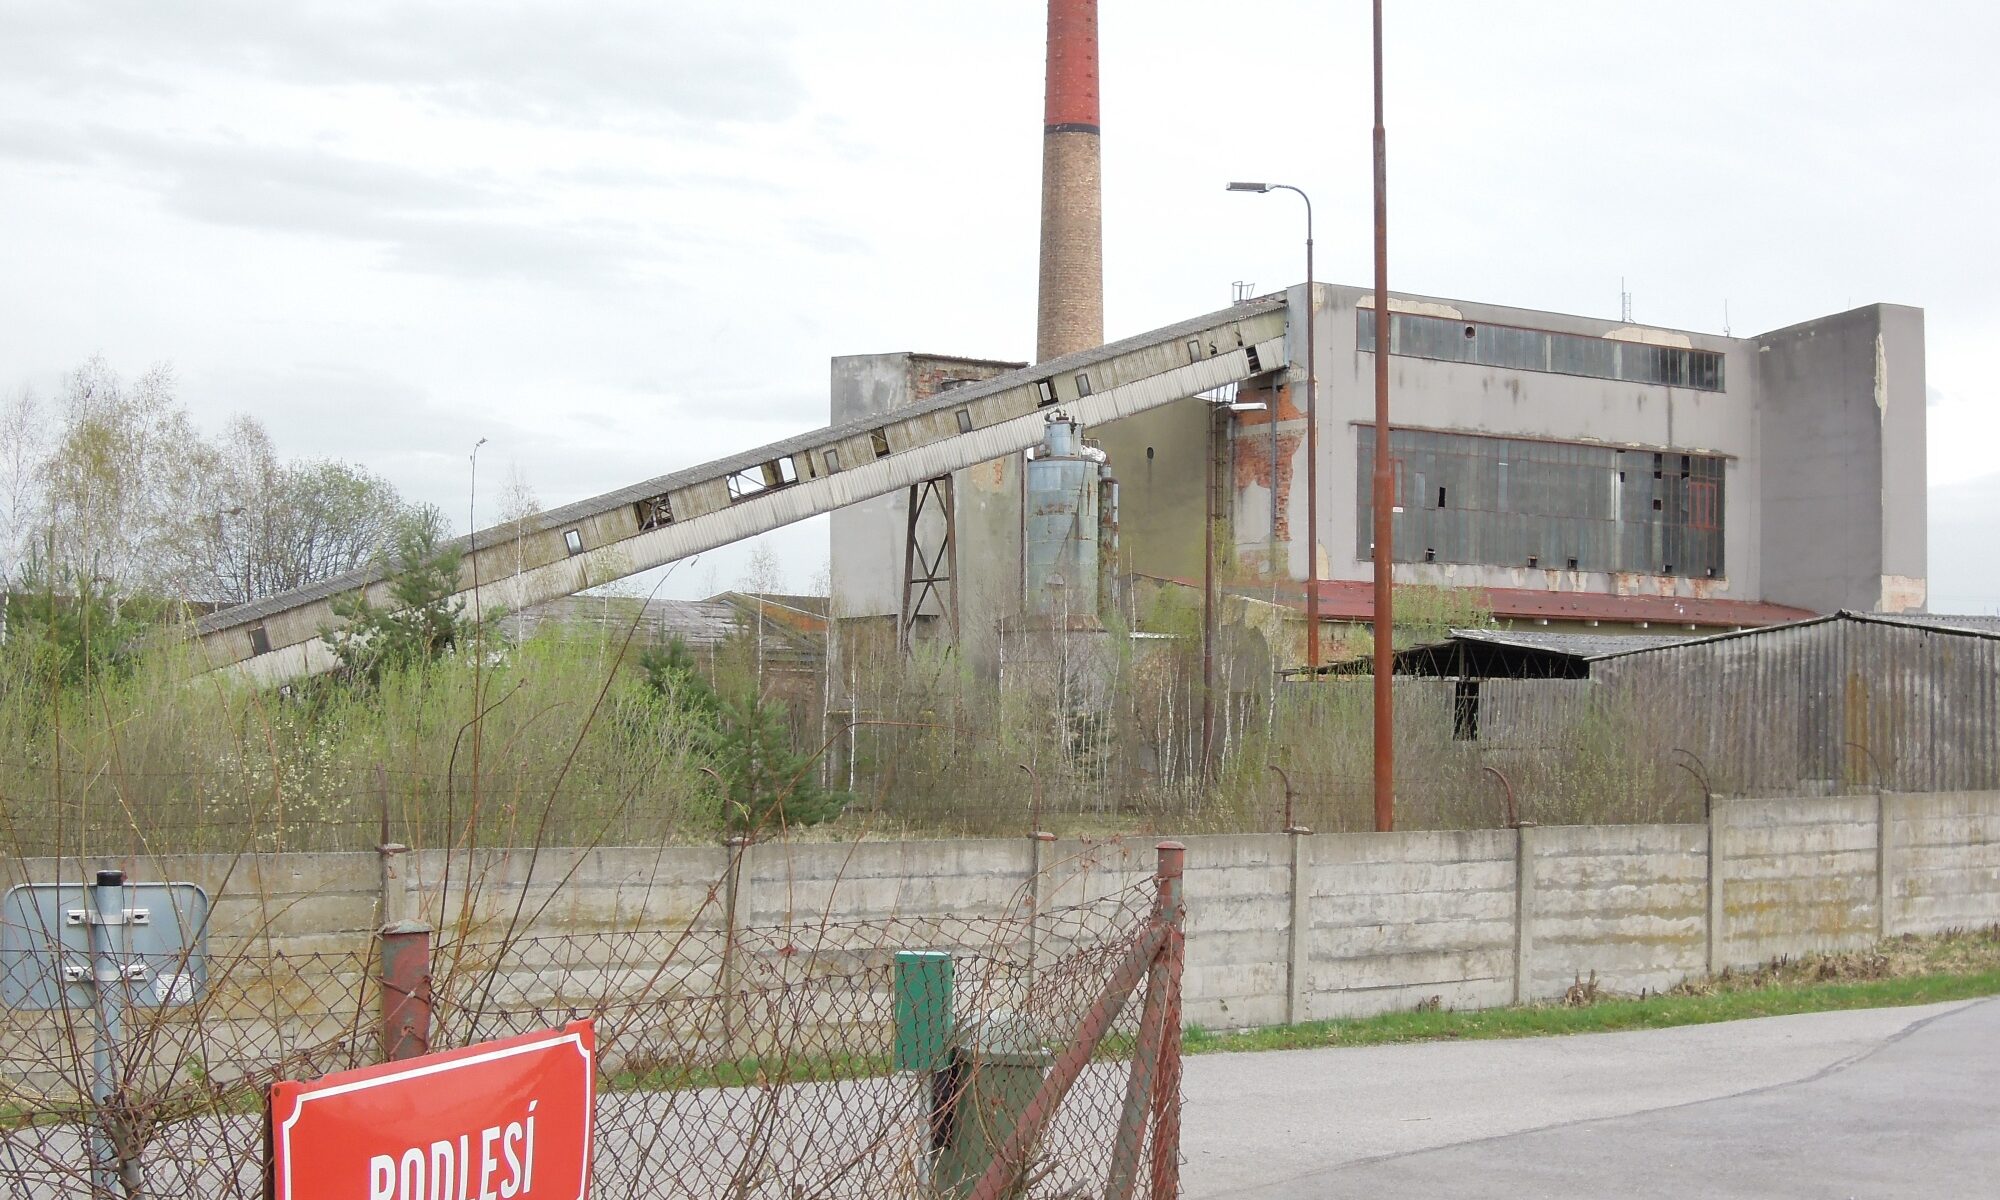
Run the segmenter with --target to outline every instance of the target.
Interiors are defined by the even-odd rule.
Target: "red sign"
[[[589,1187],[595,1075],[594,1028],[587,1020],[563,1028],[327,1076],[312,1082],[280,1082],[271,1089],[272,1184],[275,1200],[584,1200]]]

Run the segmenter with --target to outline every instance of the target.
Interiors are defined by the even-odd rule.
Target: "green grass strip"
[[[1870,980],[1781,985],[1703,995],[1660,994],[1639,998],[1614,998],[1574,1007],[1552,1004],[1463,1011],[1400,1012],[1233,1032],[1212,1032],[1193,1025],[1184,1032],[1184,1048],[1189,1053],[1252,1051],[1375,1045],[1423,1041],[1507,1038],[1658,1028],[1812,1012],[1931,1004],[2000,994],[2000,969],[1966,973],[1942,973]]]

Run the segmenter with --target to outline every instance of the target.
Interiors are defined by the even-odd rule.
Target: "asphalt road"
[[[1189,1200],[1296,1200],[1346,1197],[1563,1198],[2000,1197],[2000,999],[1935,1006],[1802,1015],[1651,1031],[1529,1039],[1189,1057],[1185,1067],[1184,1179]]]

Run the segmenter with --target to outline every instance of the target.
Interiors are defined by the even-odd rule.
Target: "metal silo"
[[[1027,506],[1025,516],[1025,612],[1071,627],[1097,621],[1099,589],[1099,472],[1103,452],[1084,446],[1078,425],[1060,412],[1050,416],[1042,443],[1033,453],[1026,471]]]

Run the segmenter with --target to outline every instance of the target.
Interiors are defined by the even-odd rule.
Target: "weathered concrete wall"
[[[1853,948],[1872,942],[1880,933],[1878,857],[1877,802],[1873,796],[1729,801],[1719,806],[1723,919],[1720,961],[1726,965],[1748,965],[1780,955]]]
[[[953,473],[955,523],[959,546],[960,647],[970,661],[983,667],[998,662],[997,623],[1020,610],[1021,464],[1017,455]],[[830,568],[833,614],[840,619],[896,616],[900,609],[908,525],[908,494],[898,493],[835,510],[830,517]],[[886,413],[924,401],[955,385],[991,377],[1023,364],[902,352],[838,357],[831,361],[831,416],[833,423]],[[942,543],[942,514],[925,513],[919,533],[920,544],[932,548]],[[940,604],[926,603],[920,615],[940,617]],[[836,663],[836,680],[843,679],[842,664]]]
[[[1890,796],[1885,859],[1889,871],[1888,912],[1890,933],[1928,933],[2000,923],[2000,811],[1991,792]]]
[[[1528,918],[1532,937],[1523,998],[1537,999],[1561,994],[1572,983],[1595,972],[1601,985],[1619,991],[1666,988],[1705,969],[1707,932],[1706,830],[1698,825],[1552,827],[1524,829],[1531,880]]]
[[[1716,967],[1867,944],[1882,933],[1922,933],[2000,923],[2000,792],[1717,801],[1713,825],[1554,827],[1384,834],[1199,836],[1187,839],[1185,1020],[1218,1029],[1406,1009],[1433,999],[1447,1007],[1479,1007],[1553,996],[1591,972],[1609,990],[1659,989]],[[531,960],[501,991],[536,998],[617,981],[663,956],[717,958],[727,924],[729,850],[718,846],[398,855],[388,875],[375,854],[149,858],[124,864],[135,879],[192,879],[215,893],[214,952],[273,960],[365,960],[384,913],[470,926],[473,941],[498,936],[518,911],[530,936],[602,935],[606,971],[540,979]],[[1075,906],[1120,894],[1134,923],[1151,905],[1154,838],[1042,842],[1018,839],[754,845],[742,855],[734,897],[743,971],[752,985],[787,978],[789,946],[758,929],[855,926],[851,947],[840,928],[810,937],[876,966],[895,948],[961,947],[992,963],[1050,962],[1081,937],[1096,942],[1107,930],[1083,927]],[[7,863],[6,883],[54,879],[51,860]],[[719,970],[692,961],[676,968],[683,987],[710,987]],[[247,995],[241,1007],[311,1016],[296,995],[277,1006]],[[332,962],[347,996],[355,969]],[[1029,911],[1040,913],[1032,939],[1023,933]]]
[[[1507,1003],[1512,995],[1515,891],[1515,834],[1509,830],[1334,835],[1314,838],[1305,1016],[1314,1019],[1408,1008],[1434,997],[1448,1007],[1484,1007]]]
[[[1875,304],[1775,331],[1757,338],[1756,372],[1761,395],[1757,414],[1763,451],[1762,514],[1765,567],[1763,598],[1828,612],[1838,608],[1897,611],[1922,609],[1925,599],[1925,386],[1923,312],[1906,306]]]
[[[71,860],[8,858],[0,861],[0,887],[88,879],[87,871],[116,866],[134,881],[195,882],[211,896],[209,932],[210,953],[217,956],[259,952],[266,944],[294,955],[370,951],[380,920],[380,859],[373,853],[316,853],[272,855],[143,855],[119,861],[81,865]]]

